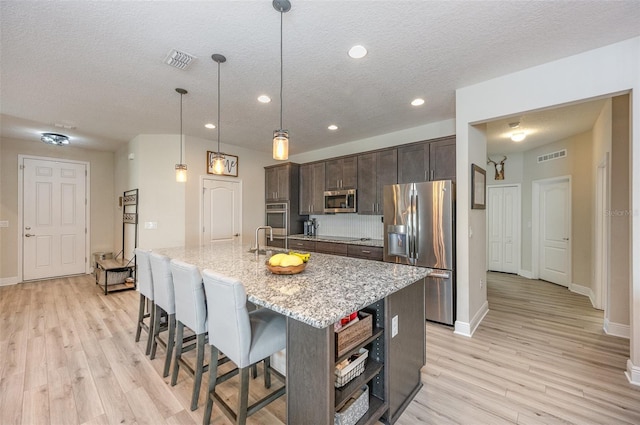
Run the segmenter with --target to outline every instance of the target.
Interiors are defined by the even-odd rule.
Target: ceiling
[[[36,141],[42,131],[55,131],[69,135],[74,146],[113,151],[139,134],[177,134],[180,130],[180,96],[174,91],[178,86],[190,91],[184,98],[184,134],[216,141],[216,130],[204,129],[204,123],[217,121],[217,65],[210,59],[213,52],[225,55],[228,61],[221,65],[221,143],[269,152],[273,130],[279,127],[280,37],[280,15],[268,1],[4,1],[0,2],[0,89],[1,136]],[[283,125],[291,134],[290,154],[300,153],[455,117],[455,89],[640,35],[640,2],[633,1],[310,1],[292,0],[291,11],[283,15],[284,51]],[[176,69],[163,62],[173,48],[198,57],[187,70]],[[525,114],[520,120],[535,132],[535,124],[556,127],[568,122],[548,116],[539,120]],[[370,52],[361,60],[350,59],[346,51],[355,44],[363,44]],[[488,125],[489,134],[503,134],[505,122]],[[410,100],[422,96],[427,102],[421,107],[410,106]],[[264,105],[255,99],[264,93],[274,100]],[[326,129],[331,123],[340,127],[335,132]]]

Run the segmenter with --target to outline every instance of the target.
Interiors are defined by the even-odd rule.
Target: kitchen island
[[[370,407],[367,413],[359,423],[374,423],[380,418],[388,422],[394,422],[420,387],[420,368],[425,363],[424,280],[428,269],[381,262],[313,253],[305,271],[296,275],[276,275],[269,272],[264,265],[269,256],[249,252],[248,247],[237,242],[216,242],[203,246],[190,248],[180,247],[154,250],[161,254],[193,264],[202,269],[210,269],[240,281],[244,284],[249,301],[287,316],[287,420],[289,424],[329,425],[334,423],[334,412],[348,401],[350,391],[369,382],[370,388]],[[334,367],[337,362],[334,323],[355,310],[364,310],[373,315],[374,334],[365,343],[369,349],[369,362],[372,368],[341,390],[334,389]]]

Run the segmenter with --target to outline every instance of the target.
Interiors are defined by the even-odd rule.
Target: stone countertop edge
[[[426,277],[428,268],[417,267],[371,260],[313,253],[303,272],[295,275],[273,275],[266,267],[267,256],[248,252],[249,245],[243,245],[237,242],[214,242],[200,247],[182,247],[155,249],[154,252],[195,265],[202,271],[208,269],[240,281],[245,287],[249,301],[319,329],[328,327],[353,311],[359,310]]]
[[[296,240],[303,240],[327,242],[346,244],[368,246],[380,247],[384,247],[384,241],[381,239],[371,239],[367,238],[363,239],[354,237],[353,238],[347,237],[325,236],[310,236],[302,234],[297,234],[295,235],[289,235],[288,238]]]

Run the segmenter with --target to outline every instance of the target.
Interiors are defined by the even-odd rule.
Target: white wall
[[[475,328],[486,304],[486,292],[481,289],[478,282],[484,276],[484,261],[479,265],[475,265],[475,257],[485,258],[486,244],[484,232],[485,213],[470,209],[469,197],[461,194],[469,194],[469,176],[471,163],[485,163],[484,155],[480,155],[486,148],[486,140],[475,132],[472,125],[506,116],[579,101],[587,99],[640,90],[640,37],[562,59],[457,90],[456,95],[456,112],[458,199],[457,217],[458,221],[458,321],[456,325],[456,332],[470,334]],[[632,281],[631,300],[631,354],[627,372],[631,381],[640,384],[640,260],[640,217],[634,214],[631,219],[632,228],[631,249],[631,277]],[[640,131],[631,131],[631,210],[640,211],[640,149],[632,148],[640,145]],[[631,95],[631,128],[640,129],[640,97]],[[474,233],[471,238],[469,229]]]

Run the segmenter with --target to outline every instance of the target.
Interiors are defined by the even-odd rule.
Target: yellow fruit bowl
[[[271,273],[276,274],[289,275],[296,274],[300,273],[305,270],[306,266],[306,262],[296,266],[281,267],[283,266],[274,266],[270,265],[268,259],[265,263],[267,268]]]

